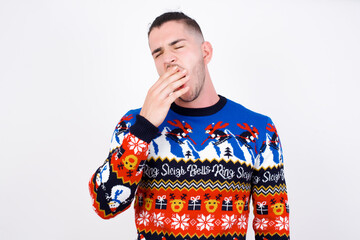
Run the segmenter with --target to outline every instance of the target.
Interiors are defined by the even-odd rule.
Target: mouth
[[[176,89],[176,91],[180,90],[186,86],[186,84],[184,84],[182,85]]]
[[[188,82],[185,83],[176,89],[176,91],[180,90],[188,86],[187,83]]]

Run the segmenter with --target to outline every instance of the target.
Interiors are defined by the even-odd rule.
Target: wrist
[[[146,118],[140,114],[139,114],[137,115],[136,116],[136,120],[134,124],[130,127],[130,131],[133,135],[146,142],[149,143],[155,138],[159,130],[158,127],[153,124]]]

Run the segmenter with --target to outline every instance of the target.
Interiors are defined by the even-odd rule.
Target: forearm
[[[99,216],[105,219],[111,218],[124,211],[130,206],[136,192],[137,186],[141,179],[142,175],[142,169],[148,156],[148,147],[151,141],[156,136],[158,129],[141,116],[137,116],[136,122],[126,131],[112,140],[112,148],[104,164],[98,168],[91,178],[89,184],[90,192],[93,202],[94,209]]]
[[[267,240],[276,239],[289,239],[289,209],[287,191],[283,170],[283,164],[278,165],[267,169],[260,169],[256,171],[252,189],[253,204],[254,210],[254,214],[253,227],[256,234],[256,239],[269,239]]]
[[[269,118],[267,124],[264,130],[266,133],[260,142],[261,143],[260,152],[257,157],[253,172],[252,193],[254,212],[254,217],[253,226],[255,233],[257,239],[269,239],[267,240],[289,239],[289,210],[287,190],[285,180],[283,160],[282,148],[276,128]]]

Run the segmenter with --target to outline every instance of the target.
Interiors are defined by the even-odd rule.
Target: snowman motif
[[[110,200],[108,204],[111,211],[113,212],[117,211],[116,210],[120,205],[122,203],[128,200],[129,196],[130,198],[131,191],[129,188],[121,185],[116,185],[118,186],[114,186],[111,191],[111,197],[109,197],[109,201]]]

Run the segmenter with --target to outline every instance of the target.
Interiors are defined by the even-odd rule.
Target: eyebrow
[[[182,41],[186,41],[186,39],[179,39],[175,40],[168,44],[168,46],[172,46],[177,44],[178,43]],[[160,47],[152,51],[152,55],[154,55],[154,54],[159,52],[164,48]]]

